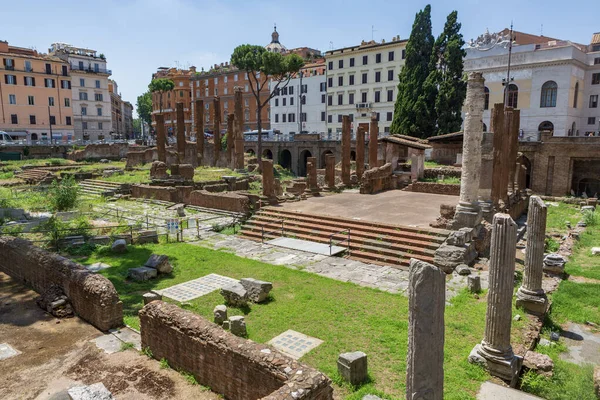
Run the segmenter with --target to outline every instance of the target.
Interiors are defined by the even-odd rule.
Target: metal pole
[[[509,36],[509,48],[508,61],[507,76],[505,89],[504,102],[504,108],[508,107],[509,90],[510,82],[511,57],[512,53],[513,30],[513,24],[511,20],[511,26]]]
[[[50,142],[51,146],[53,142],[52,128],[52,124],[50,112],[50,106],[48,106],[49,125],[50,131]]]

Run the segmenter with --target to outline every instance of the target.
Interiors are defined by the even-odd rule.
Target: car
[[[12,138],[5,132],[4,131],[0,131],[0,145],[2,145],[15,144],[12,142],[14,142]]]

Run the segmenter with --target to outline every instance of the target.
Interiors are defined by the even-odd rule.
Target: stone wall
[[[73,146],[61,145],[54,146],[42,145],[23,145],[21,146],[0,146],[0,153],[7,152],[14,153],[20,153],[24,156],[27,152],[27,159],[63,158],[66,158],[68,152]]]
[[[76,150],[68,155],[69,159],[77,161],[92,159],[93,160],[106,159],[119,160],[127,156],[129,148],[128,143],[112,143],[108,144],[92,144],[85,146],[85,148],[81,150]]]
[[[152,163],[154,161],[158,160],[158,151],[156,147],[146,148],[134,147],[132,151],[127,152],[123,157],[127,157],[126,168],[132,168],[136,166]],[[169,168],[173,164],[189,164],[195,167],[198,167],[196,143],[186,142],[184,160],[179,160],[178,153],[174,147],[168,147],[166,150],[166,163]]]
[[[379,192],[396,188],[396,179],[392,174],[392,163],[387,163],[381,167],[372,168],[364,172],[361,180],[360,191],[361,194],[374,194]]]
[[[148,185],[138,184],[140,185],[132,185],[131,190],[131,196],[134,198],[144,198],[170,202],[178,202],[178,192],[177,188],[173,187],[154,186]]]
[[[26,240],[12,237],[2,236],[0,240],[0,270],[20,282],[30,287],[38,293],[42,293],[53,285],[59,286],[69,299],[75,312],[83,319],[102,331],[123,326],[123,318],[122,303],[112,283],[103,276],[89,272],[83,266],[63,257],[34,246]]]
[[[245,213],[250,210],[250,203],[248,197],[244,195],[232,192],[222,193],[211,193],[205,190],[195,190],[190,193],[189,204],[206,208],[218,209],[227,211]]]
[[[424,178],[436,178],[440,175],[444,175],[446,177],[461,178],[461,168],[453,167],[437,167],[435,168],[426,168],[424,172]]]
[[[460,185],[454,184],[448,184],[428,182],[413,182],[412,185],[412,191],[415,192],[437,194],[452,195],[459,196],[460,192]]]
[[[436,162],[440,164],[449,165],[454,165],[457,160],[457,155],[462,152],[462,140],[458,142],[428,142],[432,147],[431,159]]]
[[[306,365],[300,363],[268,346],[238,337],[197,315],[173,305],[159,301],[154,301],[145,306],[139,313],[140,318],[142,347],[150,349],[154,358],[158,360],[166,359],[172,368],[186,371],[194,375],[200,384],[210,387],[212,391],[231,399],[249,400],[258,399],[290,399],[323,400],[334,399],[330,380],[323,374]]]

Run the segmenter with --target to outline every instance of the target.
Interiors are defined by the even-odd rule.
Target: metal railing
[[[350,229],[346,229],[338,232],[333,233],[329,235],[329,241],[330,257],[332,254],[332,250],[333,246],[341,244],[344,242],[347,242],[347,250],[348,256],[350,253]],[[345,239],[339,241],[334,243],[333,240],[334,236],[339,235],[344,233],[348,233]]]
[[[281,219],[274,222],[281,222],[281,229],[278,228],[278,229],[270,231],[265,231],[265,230],[264,226],[261,226],[261,243],[265,243],[264,242],[265,235],[267,235],[281,231],[281,237],[285,237],[284,224],[284,219]]]
[[[82,71],[93,73],[102,73],[111,75],[112,71],[108,69],[104,68],[95,68],[90,66],[86,67],[84,66],[80,66],[77,64],[71,64],[71,70]]]

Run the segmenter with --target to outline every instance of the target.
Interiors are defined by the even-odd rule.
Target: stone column
[[[365,158],[365,130],[363,124],[359,124],[356,135],[356,174],[360,184],[364,170]]]
[[[227,141],[226,139],[227,145],[227,165],[231,167],[234,155],[234,115],[235,114],[231,113],[227,115]]]
[[[378,129],[379,131],[377,117],[376,113],[372,113],[369,129],[369,169],[373,168],[378,167]]]
[[[334,154],[327,154],[325,158],[326,164],[326,172],[325,179],[329,190],[331,190],[335,189],[335,167],[336,159]]]
[[[469,362],[481,364],[487,368],[490,374],[511,382],[511,386],[515,385],[522,363],[522,358],[514,355],[510,342],[512,315],[512,298],[514,283],[515,258],[516,246],[516,234],[517,228],[515,223],[509,215],[499,213],[494,216],[493,221],[489,270],[489,287],[484,338],[481,344],[476,345],[469,357]]]
[[[502,186],[502,171],[506,166],[507,156],[503,147],[504,143],[504,138],[507,134],[504,129],[504,105],[501,103],[494,105],[492,113],[493,150],[492,184],[491,191],[491,199],[494,207],[497,207],[501,198]]]
[[[307,179],[308,189],[314,194],[318,194],[319,190],[317,179],[317,161],[316,157],[307,157]]]
[[[234,135],[235,157],[235,164],[234,162],[235,169],[240,170],[244,169],[244,147],[243,124],[243,107],[242,103],[243,99],[242,87],[236,86],[234,89],[234,113],[235,117],[234,124]]]
[[[271,199],[275,197],[274,175],[273,164],[273,160],[263,159],[262,162],[262,176],[263,196],[267,197],[267,198]]]
[[[214,122],[214,129],[213,133],[214,147],[214,155],[213,166],[217,166],[218,161],[220,156],[221,146],[221,136],[220,131],[221,115],[220,98],[217,96],[215,96],[213,102],[214,110],[213,108]]]
[[[531,196],[529,200],[529,204],[527,220],[527,238],[525,258],[525,266],[522,285],[518,290],[516,295],[517,299],[516,305],[521,307],[535,314],[545,314],[547,307],[547,297],[542,287],[543,265],[547,211],[547,207],[540,197],[536,196]]]
[[[185,126],[184,107],[183,103],[177,103],[176,106],[177,133],[177,145],[178,159],[180,164],[184,164],[186,143],[185,134]]]
[[[491,223],[493,216],[493,207],[491,194],[492,190],[493,155],[493,142],[494,134],[491,132],[484,132],[481,147],[481,172],[478,195],[479,199],[479,205],[481,209],[483,219]]]
[[[350,120],[348,115],[344,115],[342,122],[342,163],[341,167],[342,173],[342,183],[346,186],[350,186],[350,165],[351,139],[350,124]]]
[[[466,99],[465,104],[466,112],[464,126],[464,134],[462,156],[462,171],[459,203],[456,208],[456,212],[453,224],[453,229],[457,229],[465,227],[473,228],[480,222],[481,214],[478,202],[478,195],[481,172],[481,144],[483,133],[482,117],[484,106],[484,80],[482,74],[478,72],[470,72],[468,78]]]
[[[203,165],[204,155],[204,145],[205,141],[204,134],[204,100],[195,100],[195,117],[196,138],[197,156],[199,165]]]
[[[164,120],[164,116],[161,114],[156,114],[155,117],[156,125],[156,129],[157,135],[156,133],[158,160],[159,161],[166,163],[166,138]]]
[[[406,382],[406,400],[439,400],[443,400],[444,356],[444,340],[445,282],[446,274],[438,268],[423,261],[411,259],[410,265],[408,295],[409,299],[408,342]]]
[[[508,161],[509,165],[508,176],[508,185],[507,190],[510,190],[510,192],[515,193],[515,175],[517,170],[516,165],[517,160],[518,156],[518,139],[520,123],[520,110],[513,110],[512,113],[511,123],[509,128],[508,149]]]

